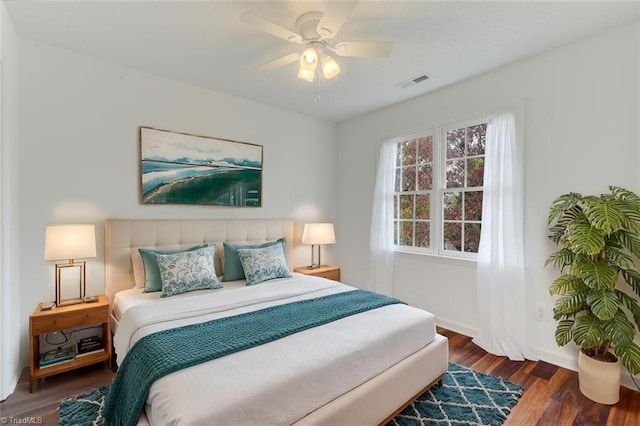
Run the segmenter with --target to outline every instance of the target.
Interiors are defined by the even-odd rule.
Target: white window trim
[[[443,184],[446,180],[445,156],[446,132],[452,130],[468,127],[489,122],[490,114],[486,113],[468,117],[464,119],[437,124],[420,131],[413,132],[393,139],[396,144],[419,137],[432,136],[433,140],[432,152],[433,158],[433,167],[431,208],[430,217],[430,247],[428,248],[394,245],[394,251],[398,253],[433,256],[439,258],[471,261],[475,262],[477,258],[477,253],[464,252],[444,249],[442,242],[444,231],[443,211],[444,207],[442,200],[445,189]],[[460,190],[464,190],[469,187],[461,187]],[[478,188],[483,191],[483,186]]]

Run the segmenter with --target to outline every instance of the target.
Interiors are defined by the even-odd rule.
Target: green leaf
[[[575,315],[586,308],[586,297],[584,292],[578,292],[572,293],[559,298],[556,302],[554,309],[554,319],[558,319],[564,316],[571,316]]]
[[[621,230],[614,234],[616,240],[625,248],[630,252],[634,254],[636,257],[640,257],[640,239],[633,234],[625,230]]]
[[[554,200],[550,208],[548,216],[547,225],[549,225],[558,217],[564,212],[576,206],[582,199],[582,195],[578,193],[569,193],[560,196]]]
[[[575,262],[572,269],[576,275],[578,275],[584,281],[586,285],[593,289],[608,289],[613,290],[616,284],[618,273],[617,268],[606,262],[591,262],[586,260]]]
[[[615,346],[614,351],[616,355],[620,360],[622,365],[633,375],[640,374],[640,347],[634,342],[628,342],[630,343]]]
[[[630,230],[636,233],[640,232],[640,196],[628,190],[619,187],[609,186],[610,189],[619,209],[625,214],[625,227]]]
[[[621,345],[633,341],[635,334],[634,324],[629,321],[625,313],[620,309],[618,309],[612,319],[604,323],[604,330],[607,336],[612,342],[615,345]]]
[[[572,328],[574,324],[574,320],[563,320],[558,323],[555,334],[556,343],[560,346],[564,346],[572,340]]]
[[[549,290],[550,295],[566,295],[570,293],[574,293],[578,290],[587,290],[589,289],[579,277],[572,275],[565,274],[559,277],[550,285]]]
[[[605,255],[609,260],[611,262],[621,269],[628,269],[634,267],[634,259],[628,254],[622,250],[616,245],[611,244],[606,246],[604,251]]]
[[[587,296],[587,302],[593,314],[601,320],[606,321],[612,319],[619,309],[619,300],[616,293],[614,291],[606,290],[597,290],[590,292]]]
[[[619,290],[615,290],[616,293],[621,304],[627,308],[631,313],[638,328],[640,331],[640,306],[636,300],[627,294]]]
[[[566,238],[572,251],[578,254],[594,255],[599,253],[605,246],[605,236],[602,231],[592,226],[591,225],[586,217],[577,219],[568,226],[566,232]]]
[[[548,264],[552,264],[556,267],[562,270],[566,265],[573,263],[575,257],[573,252],[567,248],[563,248],[549,256],[545,263],[545,268]]]
[[[581,347],[591,348],[602,344],[607,340],[602,323],[593,315],[587,315],[576,318],[576,319],[573,331],[574,342]]]
[[[613,186],[609,186],[609,189],[614,197],[619,200],[627,201],[628,202],[640,206],[640,196],[639,196],[633,192],[628,190],[621,187],[615,186],[611,185]]]
[[[637,295],[640,296],[640,273],[632,269],[625,269],[621,271],[624,279],[627,284],[629,284]]]
[[[605,235],[609,235],[614,232],[619,230],[623,225],[625,220],[625,216],[615,203],[609,201],[609,200],[596,197],[584,197],[584,212],[592,226],[603,232]]]

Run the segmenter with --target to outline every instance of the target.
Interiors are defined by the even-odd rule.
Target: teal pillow
[[[282,238],[275,241],[271,241],[260,244],[248,245],[250,244],[233,244],[224,242],[223,244],[224,252],[223,281],[230,281],[241,280],[245,278],[245,274],[239,257],[237,253],[238,248],[246,249],[270,247],[277,244],[281,244],[283,253],[286,252],[286,238]]]
[[[145,283],[143,292],[147,293],[152,292],[161,291],[162,287],[160,271],[155,256],[157,254],[173,254],[196,250],[209,246],[206,244],[201,244],[192,247],[186,248],[163,250],[155,250],[139,248],[138,250],[142,258],[144,267]]]
[[[162,290],[161,297],[169,297],[174,295],[196,290],[211,289],[215,289],[222,288],[215,275],[214,262],[214,252],[215,248],[211,245],[200,249],[172,254],[156,254],[155,257],[159,268],[162,284]]]
[[[271,279],[280,278],[286,278],[292,276],[287,264],[282,245],[272,245],[264,248],[238,248],[237,252],[242,264],[247,280],[247,285],[254,285]]]

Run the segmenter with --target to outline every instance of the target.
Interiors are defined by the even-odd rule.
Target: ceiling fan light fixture
[[[332,79],[340,73],[340,67],[332,56],[328,55],[322,55],[320,58],[322,71],[324,76],[327,80]]]
[[[315,67],[317,64],[318,59],[318,55],[315,49],[310,47],[305,50],[302,55],[301,60],[301,64],[302,66],[303,62],[307,65],[312,65]]]
[[[315,74],[315,69],[311,69],[305,68],[301,66],[298,72],[298,73],[297,77],[301,79],[309,82],[313,82]]]
[[[309,82],[313,82],[316,68],[318,64],[318,55],[315,49],[310,47],[306,49],[303,53],[300,58],[300,66],[297,77],[301,79]]]

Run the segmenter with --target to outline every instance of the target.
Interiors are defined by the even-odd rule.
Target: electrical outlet
[[[535,313],[536,319],[536,320],[541,321],[546,321],[547,319],[547,307],[543,305],[538,305],[537,304]]]

